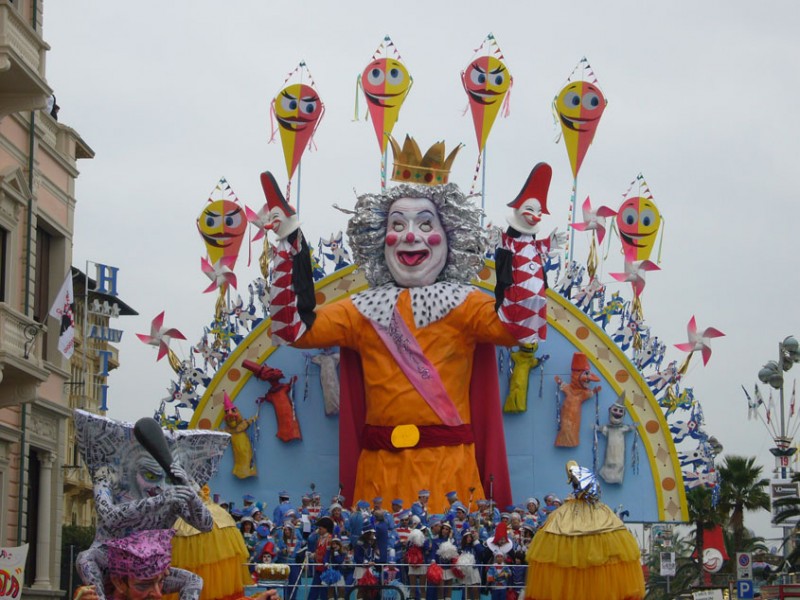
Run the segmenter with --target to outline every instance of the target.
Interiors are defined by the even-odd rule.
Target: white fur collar
[[[407,288],[398,287],[392,283],[370,289],[352,296],[351,300],[358,311],[365,317],[385,327],[389,326],[393,312],[400,294],[404,289],[408,289],[411,296],[412,310],[416,327],[422,328],[444,317],[453,309],[462,303],[472,290],[471,286],[448,282],[437,282],[431,285]]]

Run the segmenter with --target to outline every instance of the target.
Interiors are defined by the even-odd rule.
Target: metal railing
[[[345,583],[339,586],[316,582],[314,575],[317,567],[327,568],[328,564],[323,563],[303,562],[299,563],[275,563],[288,565],[290,572],[288,579],[263,579],[256,582],[255,587],[277,589],[285,600],[342,600],[425,600],[428,586],[437,588],[439,598],[464,599],[475,596],[475,592],[469,595],[468,589],[477,589],[481,597],[488,598],[495,585],[486,582],[485,572],[496,563],[477,563],[467,566],[448,564],[438,564],[444,570],[475,568],[481,572],[480,582],[469,586],[454,575],[443,583],[443,594],[439,584],[428,584],[425,574],[419,575],[420,581],[415,585],[411,583],[408,573],[408,567],[430,566],[405,563],[381,563],[359,564],[347,562],[335,566],[345,579]],[[501,588],[515,590],[519,598],[524,597],[525,576],[528,565],[505,564],[508,568],[521,570],[516,584],[510,582]],[[359,585],[352,577],[356,567],[369,568],[379,583],[369,585]],[[259,563],[247,563],[251,570]]]

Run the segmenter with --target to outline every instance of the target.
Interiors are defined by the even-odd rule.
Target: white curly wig
[[[480,223],[481,211],[453,182],[439,186],[426,186],[411,184],[401,184],[377,194],[365,194],[358,197],[354,210],[354,216],[349,220],[347,230],[348,240],[355,261],[364,271],[370,286],[379,286],[393,280],[385,260],[384,250],[389,209],[396,200],[403,198],[422,198],[430,200],[435,206],[446,233],[448,248],[447,262],[436,280],[467,284],[483,266],[487,239]]]

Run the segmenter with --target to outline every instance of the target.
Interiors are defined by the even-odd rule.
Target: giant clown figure
[[[445,160],[443,143],[436,143],[423,157],[413,139],[407,137],[402,150],[393,142],[395,157],[392,179],[407,182],[378,194],[359,195],[347,232],[356,263],[363,269],[370,288],[340,301],[316,309],[308,247],[293,209],[286,202],[271,174],[262,174],[262,183],[273,218],[270,227],[278,239],[271,290],[272,342],[303,348],[341,346],[342,405],[340,415],[340,478],[353,500],[377,497],[415,497],[421,488],[430,490],[432,512],[442,512],[446,492],[456,490],[460,497],[492,497],[502,505],[512,503],[497,384],[495,345],[511,346],[541,340],[546,335],[545,286],[540,254],[563,242],[565,235],[555,233],[545,240],[535,240],[551,174],[549,165],[537,164],[517,199],[508,205],[515,211],[498,256],[496,299],[468,285],[483,266],[485,243],[480,225],[480,211],[453,183],[446,183],[457,148]]]

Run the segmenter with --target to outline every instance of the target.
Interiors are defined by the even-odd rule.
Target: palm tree
[[[720,511],[729,516],[729,524],[733,534],[733,552],[739,552],[743,550],[743,541],[745,536],[744,517],[744,511],[770,510],[770,500],[768,492],[769,480],[761,477],[762,467],[755,465],[755,457],[747,457],[731,455],[725,457],[724,464],[719,469],[721,481],[719,507]]]
[[[714,504],[711,488],[700,486],[691,489],[686,493],[689,517],[695,526],[695,550],[697,557],[698,578],[702,580],[703,572],[704,531],[720,524],[725,518]]]

